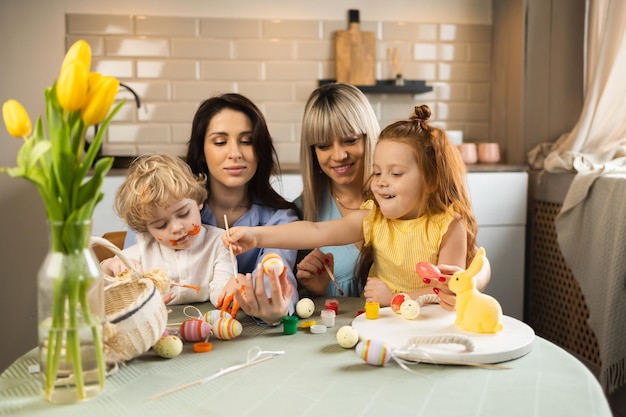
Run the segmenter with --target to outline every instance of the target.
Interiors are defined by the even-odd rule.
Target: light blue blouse
[[[265,253],[270,252],[274,252],[281,256],[283,260],[288,267],[288,276],[294,290],[289,311],[290,316],[295,312],[295,306],[299,298],[297,290],[297,282],[293,271],[298,251],[294,250],[260,248],[255,248],[237,256],[238,272],[244,274],[251,272],[254,278],[258,263],[260,263]],[[253,204],[248,212],[247,212],[234,223],[229,226],[265,226],[274,225],[292,222],[298,220],[296,212],[289,209],[274,209],[259,205]],[[202,210],[201,215],[202,223],[214,226],[217,226],[215,217],[210,208],[205,204]],[[135,232],[129,229],[123,247],[128,247],[136,242]],[[268,297],[270,297],[268,278],[265,276],[265,286]]]
[[[332,252],[334,259],[334,268],[333,273],[339,286],[343,291],[345,296],[360,296],[363,288],[358,288],[356,281],[353,277],[355,266],[360,252],[358,248],[354,243],[342,246],[328,246],[320,247],[319,250],[324,253]],[[318,216],[316,221],[324,221],[341,218],[341,214],[330,192],[327,188],[323,193],[321,198]],[[333,285],[327,285],[326,296],[339,296],[337,288]],[[302,196],[300,196],[293,201],[301,209],[302,207]]]

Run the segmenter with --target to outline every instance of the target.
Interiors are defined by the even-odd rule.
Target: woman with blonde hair
[[[380,129],[375,113],[365,95],[357,88],[349,84],[333,83],[320,86],[310,94],[305,107],[302,122],[300,157],[302,165],[303,192],[295,201],[302,211],[304,220],[321,221],[339,218],[359,209],[364,200],[363,191],[365,179],[371,175],[373,151]],[[307,253],[298,264],[297,278],[300,289],[313,295],[338,295],[339,291],[330,281],[326,268],[332,270],[343,295],[357,296],[361,293],[353,277],[354,267],[362,244],[358,242],[343,246],[324,246]]]

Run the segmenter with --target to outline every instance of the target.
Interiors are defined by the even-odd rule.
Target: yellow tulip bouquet
[[[74,386],[77,399],[88,398],[94,390],[98,392],[104,387],[105,363],[102,345],[102,324],[104,320],[104,307],[95,315],[88,305],[93,299],[92,282],[102,275],[97,263],[86,268],[97,269],[95,275],[83,272],[72,259],[81,257],[88,248],[91,220],[95,206],[104,197],[100,190],[104,178],[113,164],[113,157],[96,158],[107,126],[122,105],[123,101],[110,111],[118,91],[119,81],[115,78],[90,72],[91,60],[91,47],[83,40],[79,40],[70,47],[65,56],[57,81],[45,90],[46,126],[39,115],[33,133],[29,115],[17,100],[9,100],[4,103],[2,113],[8,133],[25,140],[17,155],[17,166],[0,168],[4,172],[13,177],[24,178],[35,185],[44,203],[50,229],[50,253],[62,256],[45,260],[49,269],[57,271],[50,284],[49,302],[42,299],[41,284],[38,298],[40,313],[40,351],[45,398],[56,403],[55,392],[61,385],[57,380],[62,372],[67,377],[62,384]],[[80,339],[85,337],[78,329],[80,323],[86,324],[95,353],[87,359]],[[88,361],[95,370],[96,383],[85,381],[83,365]],[[87,150],[85,144],[87,129],[95,124],[100,126]],[[50,303],[48,316],[42,321],[42,305],[46,302]],[[90,385],[100,386],[91,390]],[[42,328],[47,329],[42,336]]]

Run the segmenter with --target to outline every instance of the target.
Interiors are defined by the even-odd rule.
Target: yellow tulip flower
[[[61,69],[68,63],[76,60],[82,62],[88,72],[90,70],[92,53],[90,45],[86,41],[82,40],[78,40],[67,51],[62,64]]]
[[[7,101],[3,104],[2,111],[3,119],[9,134],[15,137],[24,137],[30,134],[32,128],[31,121],[27,112],[23,106],[17,101],[12,99]]]
[[[119,82],[116,78],[108,76],[103,76],[95,82],[95,84],[90,87],[88,95],[84,105],[81,110],[81,116],[85,125],[95,125],[100,123],[105,118],[108,113],[110,108],[113,103],[118,91],[119,86]]]
[[[84,104],[87,96],[88,88],[88,70],[80,60],[75,60],[64,64],[61,70],[56,87],[56,93],[60,106],[67,111],[74,111],[80,109]]]

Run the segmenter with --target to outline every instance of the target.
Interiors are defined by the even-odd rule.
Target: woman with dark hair
[[[273,174],[280,174],[278,159],[264,116],[253,102],[239,94],[230,93],[209,98],[202,103],[194,115],[186,160],[194,174],[207,177],[208,198],[201,212],[202,223],[225,228],[225,217],[229,226],[258,226],[283,224],[298,220],[298,208],[292,203],[287,201],[272,188],[270,179]],[[225,288],[225,302],[229,304],[229,293],[245,313],[269,324],[279,323],[282,316],[293,313],[298,299],[296,280],[293,271],[298,251],[292,250],[258,248],[237,256],[239,280],[245,287],[245,298],[235,287]],[[263,275],[263,268],[258,267],[266,252],[274,252],[281,256],[286,267],[280,276],[271,279]]]

